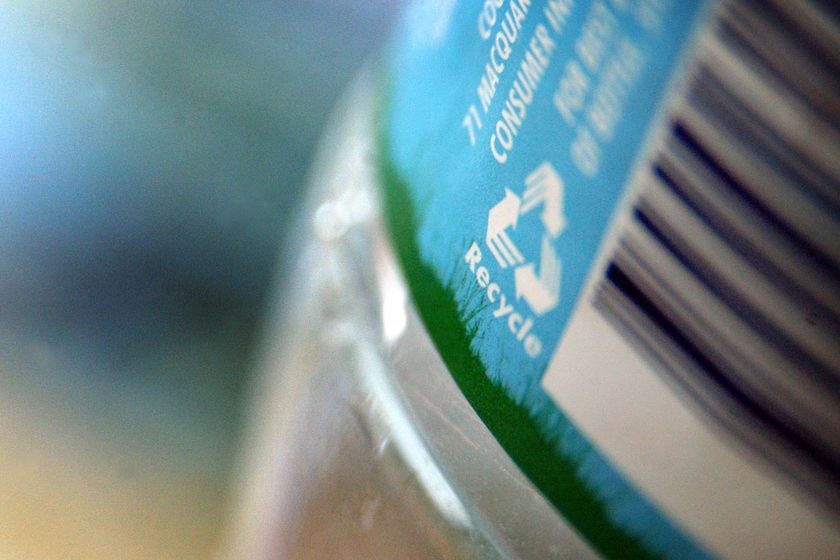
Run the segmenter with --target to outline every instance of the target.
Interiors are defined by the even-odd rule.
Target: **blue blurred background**
[[[285,2],[277,0],[187,2],[168,0],[142,2],[20,0],[0,3],[0,558],[208,558],[216,546],[226,514],[229,484],[243,418],[243,396],[268,288],[285,273],[276,264],[316,142],[335,99],[361,65],[378,51],[390,27],[399,0]]]

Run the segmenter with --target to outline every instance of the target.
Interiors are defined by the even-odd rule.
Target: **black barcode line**
[[[770,6],[744,1],[727,3],[722,19],[720,32],[726,35],[726,43],[737,44],[738,49],[748,52],[752,60],[777,76],[792,91],[796,92],[808,105],[821,113],[821,117],[835,126],[840,115],[840,100],[826,91],[836,91],[840,86],[840,81],[837,76],[837,66],[833,65],[831,55],[813,47],[813,42],[808,39],[809,35],[797,30],[792,21],[783,17]]]
[[[835,0],[742,0],[756,6],[760,9],[770,11],[781,21],[787,22],[796,29],[798,37],[809,42],[822,58],[826,59],[835,71],[840,72],[840,7]]]
[[[840,247],[837,242],[837,223],[795,185],[774,174],[773,166],[755,158],[748,147],[741,144],[710,118],[709,114],[700,113],[696,108],[685,106],[679,112],[680,123],[694,136],[704,138],[704,148],[711,158],[734,179],[749,196],[754,199],[779,221],[783,223],[830,262],[833,269],[840,269]]]
[[[836,181],[818,166],[818,162],[810,159],[810,154],[799,150],[784,139],[778,132],[770,127],[742,101],[733,96],[715,76],[701,68],[696,76],[688,98],[691,103],[715,122],[728,130],[730,135],[754,149],[754,157],[773,167],[778,175],[788,181],[804,187],[803,194],[810,194],[818,205],[827,205],[829,211],[837,212],[840,207],[840,190]]]
[[[791,2],[791,4],[802,4],[803,6],[811,5],[827,19],[833,20],[835,29],[836,28],[840,27],[840,5],[837,4],[836,0],[796,0]],[[773,0],[774,3],[783,2],[786,0]],[[835,44],[840,43],[838,40]]]
[[[836,109],[840,102],[826,89],[839,85],[837,54],[819,48],[819,43],[814,41],[813,29],[797,29],[794,21],[774,11],[771,2],[737,0],[722,2],[719,17],[716,23],[714,42],[733,56],[730,62],[744,66],[751,73],[761,78],[762,82],[790,99],[795,99],[809,111],[813,111],[827,126],[837,128],[840,122]],[[840,34],[838,23],[828,19],[830,26],[826,29],[832,37]]]
[[[681,200],[660,181],[653,181],[638,206],[649,227],[655,227],[661,238],[667,242],[669,249],[731,309],[793,360],[826,380],[827,389],[833,389],[840,398],[840,379],[831,373],[831,364],[840,361],[840,342],[832,330],[833,324],[817,316],[813,311],[791,301],[784,293],[738,253]]]
[[[821,57],[827,61],[835,72],[840,72],[840,7],[835,0],[748,0],[752,4],[757,5],[761,8],[773,11],[780,20],[789,22],[797,31],[797,36],[811,43],[813,48],[819,52]]]
[[[726,36],[715,37],[707,36],[698,47],[698,56],[703,68],[727,86],[731,94],[750,106],[766,125],[775,130],[800,151],[811,154],[812,159],[835,177],[837,172],[836,147],[840,145],[840,132],[819,114],[783,82],[741,56],[736,45],[726,41]]]
[[[818,309],[813,315],[834,323],[834,328],[840,330],[840,281],[793,238],[774,227],[774,222],[742,196],[736,187],[707,167],[699,157],[680,142],[671,138],[654,167],[654,173],[682,198],[685,203],[706,219],[727,242],[779,286],[786,290],[790,297],[806,306]]]
[[[706,169],[725,184],[727,188],[737,193],[738,197],[746,202],[755,213],[761,216],[762,220],[771,226],[767,231],[772,234],[777,233],[795,244],[797,252],[803,252],[822,269],[826,270],[829,277],[836,278],[840,273],[840,268],[795,228],[775,214],[773,208],[764,203],[764,198],[754,196],[755,187],[751,188],[743,183],[719,162],[709,150],[699,142],[695,134],[684,126],[680,121],[676,121],[673,128],[673,140],[683,146],[689,153],[683,161],[690,161]],[[768,240],[773,238],[767,235]]]

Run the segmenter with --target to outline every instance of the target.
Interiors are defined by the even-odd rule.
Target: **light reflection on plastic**
[[[373,414],[380,417],[386,432],[385,437],[389,437],[389,445],[393,445],[413,473],[428,497],[435,505],[438,512],[451,523],[463,527],[470,527],[470,521],[467,511],[459,498],[427,450],[421,438],[414,428],[399,397],[395,392],[375,351],[367,345],[360,345],[360,371],[364,373],[362,380],[373,399]],[[375,431],[379,426],[373,426]]]
[[[407,324],[407,313],[406,309],[407,299],[406,288],[395,267],[389,266],[380,277],[382,296],[381,318],[384,339],[389,344],[395,342],[405,331]]]

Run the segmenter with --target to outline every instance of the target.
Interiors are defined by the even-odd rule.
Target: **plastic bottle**
[[[521,1],[421,2],[409,10],[387,57],[348,92],[312,177],[312,202],[299,226],[305,237],[294,285],[279,288],[245,461],[241,514],[232,530],[230,557],[267,558],[831,558],[840,556],[840,390],[840,274],[840,98],[840,34],[836,7],[820,2]]]

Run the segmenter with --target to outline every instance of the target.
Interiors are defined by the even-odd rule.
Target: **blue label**
[[[453,288],[476,333],[474,347],[488,367],[488,373],[523,399],[539,388],[540,377],[569,317],[655,113],[699,6],[696,2],[673,3],[666,0],[642,2],[505,2],[490,0],[479,10],[474,3],[416,8],[398,50],[388,131],[394,165],[410,180],[421,227],[417,233],[423,258],[436,269],[446,285]]]
[[[503,0],[458,3],[451,1],[420,3],[408,14],[391,58],[385,137],[390,163],[407,186],[414,214],[412,233],[423,265],[431,268],[437,281],[453,296],[469,339],[470,350],[480,361],[488,378],[538,421],[557,449],[581,446],[579,434],[565,437],[557,433],[565,425],[563,416],[540,386],[541,377],[570,317],[643,145],[703,3],[662,0],[620,0],[595,2]],[[635,493],[625,489],[619,475],[593,451],[581,477],[615,481],[613,494],[631,496],[613,508],[613,517],[624,517],[627,525],[656,526],[655,547],[667,555],[700,554]]]

